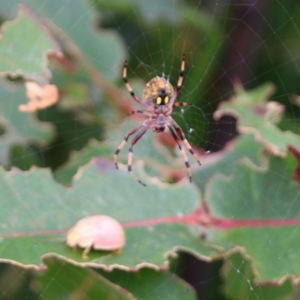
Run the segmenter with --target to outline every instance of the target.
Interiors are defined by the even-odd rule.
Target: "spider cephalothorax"
[[[117,159],[119,153],[127,142],[130,136],[136,133],[129,148],[128,161],[128,170],[133,178],[143,185],[146,185],[141,181],[139,180],[132,170],[133,151],[133,147],[141,137],[145,134],[148,129],[151,129],[156,132],[162,132],[168,129],[178,146],[188,171],[190,181],[192,181],[192,172],[185,152],[182,147],[182,143],[194,157],[200,166],[200,161],[186,138],[181,128],[171,116],[174,107],[188,106],[189,104],[185,102],[175,102],[178,94],[182,86],[184,76],[185,64],[185,55],[183,54],[181,63],[181,67],[178,82],[175,90],[168,80],[163,77],[155,77],[147,83],[143,92],[143,97],[142,99],[136,96],[127,79],[127,61],[125,61],[123,72],[123,80],[129,92],[136,102],[142,105],[146,109],[144,110],[137,109],[130,114],[141,113],[147,118],[131,130],[125,137],[114,153],[114,161],[117,169],[118,168]]]

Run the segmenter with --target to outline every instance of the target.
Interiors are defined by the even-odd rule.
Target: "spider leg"
[[[200,161],[198,157],[188,141],[187,140],[184,133],[183,132],[179,125],[172,119],[172,124],[175,129],[177,134],[181,140],[184,144],[188,151],[193,155],[195,159],[198,163],[200,165],[201,165]]]
[[[176,107],[182,107],[189,106],[192,104],[185,102],[177,102],[173,104],[173,108]]]
[[[128,81],[127,74],[128,63],[127,59],[124,63],[123,71],[122,76],[123,81],[126,87],[130,94],[136,102],[137,102],[145,107],[151,108],[151,106],[143,101],[141,98],[136,95]]]
[[[181,89],[183,82],[185,70],[185,54],[183,53],[182,55],[181,66],[178,80],[176,88],[176,93],[178,94]]]
[[[170,106],[173,106],[179,92],[181,90],[184,78],[185,68],[185,54],[183,53],[182,57],[180,70],[176,88],[173,96],[170,102]],[[175,107],[182,106],[186,106],[184,105],[178,105]]]
[[[192,182],[192,173],[190,165],[188,159],[184,150],[182,147],[182,145],[173,125],[167,125],[170,131],[172,136],[176,142],[178,146],[183,159],[186,167],[187,169],[188,174],[189,178],[189,181]]]
[[[135,137],[133,139],[129,148],[128,159],[128,171],[133,178],[142,185],[145,186],[147,185],[141,181],[134,173],[132,170],[133,154],[133,147],[138,141],[146,132],[148,128],[149,127],[144,127],[141,131],[137,133]]]
[[[152,114],[146,111],[137,109],[138,110],[134,110],[129,113],[128,112],[128,116],[131,116],[135,114],[144,114],[144,115],[149,117],[149,116]]]
[[[132,130],[128,132],[120,144],[117,148],[114,153],[114,161],[116,168],[117,169],[118,169],[118,165],[117,161],[119,152],[121,151],[126,144],[128,140],[128,138],[136,132],[141,128],[142,124],[138,124],[137,126],[132,129]]]

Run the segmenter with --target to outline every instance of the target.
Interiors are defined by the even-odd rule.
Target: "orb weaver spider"
[[[188,106],[189,104],[185,102],[175,102],[178,94],[181,89],[184,77],[185,67],[185,54],[182,55],[181,66],[178,81],[175,90],[168,80],[163,77],[156,76],[147,83],[143,91],[143,97],[141,98],[136,95],[128,81],[127,74],[128,63],[126,59],[124,64],[122,77],[126,87],[133,99],[147,110],[143,110],[137,109],[131,112],[130,115],[137,114],[141,114],[147,117],[144,121],[140,123],[130,131],[126,135],[115,151],[114,156],[114,162],[117,169],[118,169],[118,154],[126,144],[130,136],[136,133],[129,148],[128,159],[128,171],[134,179],[144,186],[146,186],[134,173],[132,170],[133,152],[133,147],[138,141],[147,131],[148,129],[152,129],[155,132],[162,132],[168,129],[177,144],[187,169],[190,182],[192,181],[192,171],[187,157],[182,145],[182,143],[191,154],[192,154],[200,166],[201,164],[195,152],[187,140],[181,128],[171,116],[174,107],[179,107]]]

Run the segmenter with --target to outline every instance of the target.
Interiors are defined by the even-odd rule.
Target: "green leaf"
[[[110,272],[106,272],[100,269],[96,269],[94,270],[109,280],[121,286],[132,293],[137,299],[142,299],[146,300],[159,299],[196,299],[195,291],[190,285],[167,271],[157,271],[146,267],[134,272],[127,272],[123,270],[116,269]]]
[[[22,11],[20,11],[18,17],[12,21],[8,21],[3,24],[2,29],[3,34],[0,43],[0,72],[3,74],[10,74],[14,76],[21,75],[28,79],[44,82],[46,77],[48,76],[47,62],[45,57],[46,53],[55,48],[54,42],[46,32],[45,32],[40,24]]]
[[[25,90],[23,87],[9,86],[2,80],[0,80],[0,106],[1,122],[5,130],[4,134],[0,136],[0,161],[4,164],[8,165],[8,155],[12,145],[16,144],[32,142],[42,145],[46,144],[53,136],[53,129],[51,124],[39,122],[34,115],[24,114],[18,110],[18,106],[27,102],[25,94]]]
[[[217,173],[225,175],[230,175],[236,166],[237,162],[242,160],[247,161],[255,166],[259,169],[265,169],[267,166],[267,159],[263,155],[263,146],[256,141],[252,135],[247,134],[239,136],[233,141],[227,144],[223,150],[211,154],[202,158],[202,166],[194,171],[193,176],[194,181],[203,192],[207,183],[213,175]]]
[[[111,282],[91,269],[80,267],[52,255],[48,255],[43,258],[43,261],[47,267],[46,271],[38,278],[38,288],[43,298],[48,299],[116,299],[137,299],[131,294],[123,288]]]
[[[287,152],[287,146],[292,145],[300,147],[300,137],[292,132],[288,131],[283,132],[275,126],[281,119],[285,108],[279,103],[272,101],[267,102],[268,97],[274,93],[274,86],[268,83],[261,86],[250,91],[245,91],[241,85],[236,85],[235,90],[236,94],[228,101],[221,104],[213,116],[217,119],[224,115],[230,115],[238,119],[238,130],[242,133],[253,133],[256,140],[264,145],[271,152],[276,155],[285,156]]]
[[[292,180],[294,173],[287,165],[286,159],[271,157],[269,169],[265,171],[257,171],[245,164],[238,164],[230,178],[220,175],[213,178],[208,186],[205,197],[211,214],[221,220],[217,228],[207,230],[208,241],[223,248],[224,250],[241,246],[253,260],[254,265],[258,272],[256,280],[263,281],[278,280],[287,274],[300,274],[298,259],[300,252],[300,237],[297,233],[300,215],[300,197],[298,184]]]
[[[112,147],[106,145],[106,143],[95,141],[97,140],[91,140],[88,144],[84,149],[79,152],[72,152],[68,161],[68,162],[61,167],[57,170],[56,170],[54,174],[54,178],[59,182],[66,185],[71,185],[74,176],[78,170],[81,166],[86,164],[96,157],[101,157],[112,158],[113,151]]]
[[[96,26],[97,16],[89,1],[75,0],[64,2],[63,4],[59,1],[47,1],[41,6],[39,0],[27,0],[26,4],[37,16],[41,20],[46,23],[48,27],[52,29],[56,32],[63,33],[60,37],[71,52],[79,50],[82,55],[86,58],[109,80],[113,80],[120,77],[120,67],[125,59],[125,48],[117,32],[110,30],[101,29]],[[16,5],[20,4],[18,0],[13,0]],[[4,3],[4,6],[9,5]],[[30,56],[33,50],[31,49]]]
[[[54,175],[56,180],[61,183],[69,185],[80,166],[85,164],[95,157],[103,157],[113,160],[113,154],[126,135],[133,127],[137,126],[138,123],[128,120],[127,120],[116,129],[110,131],[107,135],[108,142],[99,142],[92,139],[89,143],[81,152],[73,152],[68,162],[56,171]],[[157,175],[159,173],[152,170],[156,167],[161,170],[160,166],[164,165],[168,167],[178,167],[181,163],[181,167],[184,168],[182,160],[174,163],[175,158],[171,159],[171,155],[167,148],[158,143],[157,134],[149,130],[134,147],[134,161],[142,160],[147,166],[151,166],[151,170],[147,169],[151,174]],[[122,163],[127,163],[129,146],[132,138],[130,138],[126,145],[119,154],[118,161]]]
[[[159,266],[168,266],[168,256],[174,256],[180,249],[198,256],[202,256],[209,260],[209,255],[212,255],[213,251],[207,248],[201,239],[200,234],[201,232],[199,226],[194,226],[182,224],[162,224],[164,225],[144,226],[126,229],[127,241],[126,245],[121,255],[106,255],[95,257],[94,262],[102,266],[108,266],[107,269],[115,264],[126,266],[130,268],[140,268],[144,266],[149,266],[157,270]]]
[[[18,299],[38,299],[40,293],[37,293],[35,289],[34,280],[37,272],[32,267],[28,267],[18,263],[6,262],[0,262],[0,290],[1,300]]]
[[[20,172],[16,170],[9,172],[0,170],[0,188],[2,192],[0,218],[4,225],[0,233],[4,239],[0,245],[0,256],[4,258],[19,261],[25,264],[39,264],[40,256],[48,252],[55,252],[83,263],[87,263],[82,257],[82,250],[74,251],[66,246],[64,233],[80,219],[89,215],[102,214],[108,215],[125,224],[126,228],[127,243],[121,255],[116,255],[112,253],[93,251],[89,253],[89,261],[103,265],[111,265],[116,263],[131,268],[141,266],[145,263],[154,267],[166,265],[168,255],[173,255],[179,248],[206,256],[211,254],[211,250],[206,248],[199,236],[200,228],[194,225],[176,224],[183,216],[191,214],[200,203],[200,196],[195,186],[189,183],[185,183],[174,185],[164,185],[137,172],[138,176],[146,183],[147,187],[142,186],[131,177],[122,165],[121,170],[116,171],[112,163],[102,159],[93,161],[84,168],[80,169],[75,178],[74,186],[70,188],[65,188],[53,180],[49,171],[38,169],[33,169],[27,172]],[[17,191],[29,191],[21,194]]]
[[[235,252],[225,259],[221,274],[222,273],[224,284],[222,289],[228,299],[245,299],[249,300],[266,299],[278,300],[287,299],[288,296],[292,296],[295,292],[295,289],[292,278],[286,278],[277,283],[275,281],[271,284],[257,284],[255,281],[255,274],[256,270],[251,261],[251,259],[239,252]]]

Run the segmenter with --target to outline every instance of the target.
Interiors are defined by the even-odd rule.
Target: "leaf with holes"
[[[8,172],[1,170],[0,177],[0,188],[2,192],[0,218],[3,224],[0,235],[4,238],[0,246],[0,254],[2,258],[18,261],[24,264],[39,264],[42,255],[50,252],[54,252],[84,264],[90,263],[109,268],[110,265],[118,264],[128,268],[142,267],[146,263],[154,268],[158,268],[168,263],[167,255],[174,255],[177,250],[182,248],[186,250],[208,256],[212,251],[205,246],[200,237],[201,231],[193,215],[200,202],[200,196],[195,186],[187,182],[175,185],[164,185],[137,172],[138,176],[148,184],[146,188],[134,181],[123,167],[119,171],[115,170],[112,163],[103,159],[93,161],[85,167],[80,169],[75,177],[74,186],[70,188],[66,188],[55,182],[48,170],[33,169],[27,172],[14,171]],[[80,218],[96,214],[102,214],[111,216],[123,224],[126,230],[126,244],[121,255],[98,251],[90,251],[88,261],[82,258],[82,249],[75,251],[66,246],[65,236],[66,230],[73,226]],[[19,194],[18,190],[23,192],[25,186],[28,193]],[[18,251],[21,247],[23,251]]]
[[[61,258],[50,255],[43,258],[43,261],[48,268],[37,278],[39,284],[36,286],[36,290],[46,299],[56,299],[79,298],[77,297],[92,299],[110,299],[114,295],[115,299],[130,300],[136,299],[130,292],[108,280],[101,275],[90,269],[81,267],[61,259]]]
[[[35,80],[43,83],[49,75],[49,71],[47,65],[46,54],[58,48],[56,44],[47,31],[44,26],[28,14],[26,10],[20,10],[18,17],[12,21],[5,22],[2,27],[2,36],[0,42],[0,72],[3,74],[10,74],[14,76],[23,76],[27,79]]]
[[[93,10],[91,5],[87,1],[75,0],[69,2],[65,2],[63,6],[59,1],[53,1],[45,2],[42,6],[35,0],[25,1],[31,11],[52,30],[56,33],[60,34],[60,37],[67,48],[70,52],[77,55],[81,55],[89,60],[91,64],[101,71],[110,81],[120,76],[120,66],[123,62],[125,57],[125,50],[122,42],[119,36],[113,30],[100,30],[94,25],[97,14]],[[33,51],[39,43],[29,40],[30,44],[30,52],[25,57],[33,57]],[[13,0],[8,3],[3,3],[3,7],[19,5],[19,0]],[[28,36],[28,32],[25,32],[24,36]],[[42,38],[38,34],[36,38]],[[44,65],[40,61],[39,66]]]
[[[274,86],[268,83],[246,92],[240,84],[235,84],[235,95],[233,95],[229,101],[221,103],[218,109],[214,114],[215,119],[219,119],[222,115],[230,115],[238,119],[238,130],[242,133],[253,133],[257,141],[261,143],[271,152],[275,155],[284,156],[287,154],[287,145],[293,145],[299,148],[300,146],[300,137],[292,132],[288,131],[283,132],[275,125],[281,120],[284,110],[284,106],[276,102],[272,101],[267,102],[268,97],[274,93]]]
[[[227,256],[221,271],[224,283],[222,289],[228,299],[245,299],[249,300],[266,299],[278,300],[287,299],[295,294],[295,287],[293,281],[292,276],[283,278],[281,281],[264,284],[257,284],[255,278],[257,271],[250,258],[242,250],[238,252],[232,252],[228,258]]]
[[[70,297],[70,294],[77,294],[81,291],[84,291],[84,296],[93,299],[108,299],[113,293],[119,297],[117,299],[172,299],[195,299],[195,293],[192,287],[169,272],[163,271],[156,271],[150,268],[143,268],[135,272],[129,272],[117,269],[111,272],[106,272],[98,268],[90,269],[81,267],[71,262],[54,255],[50,254],[42,258],[48,269],[39,277],[38,282],[39,282],[38,289],[48,299],[61,299],[65,297]],[[69,274],[75,275],[70,278]],[[74,280],[76,283],[74,286]]]
[[[53,127],[49,124],[38,121],[35,116],[24,114],[18,110],[18,106],[26,101],[25,90],[23,87],[8,85],[6,81],[0,80],[0,122],[4,129],[4,133],[0,137],[0,160],[4,165],[8,165],[8,158],[11,147],[15,144],[34,143],[42,145],[47,143],[53,136]]]
[[[262,170],[267,168],[268,163],[267,158],[263,153],[263,146],[255,140],[253,136],[249,134],[245,134],[237,137],[236,139],[228,143],[223,150],[219,151],[203,157],[201,160],[202,166],[195,171],[193,177],[194,181],[201,190],[204,191],[207,183],[211,178],[215,174],[219,174],[230,175],[233,171],[236,166],[236,163],[242,160],[247,161],[255,167]]]
[[[150,129],[134,147],[134,162],[142,160],[144,163],[147,174],[157,177],[162,177],[165,179],[170,179],[175,172],[180,173],[181,178],[186,178],[186,169],[177,148],[172,139],[170,144],[166,145],[169,141],[165,141],[167,137],[173,138],[166,133],[161,134],[153,133]],[[128,120],[118,128],[109,132],[106,142],[100,142],[93,140],[80,152],[73,152],[68,162],[57,170],[54,175],[55,179],[59,182],[67,185],[71,184],[73,178],[80,166],[85,164],[95,157],[103,157],[112,160],[114,152],[124,138],[124,136],[138,123]],[[118,158],[119,161],[126,164],[128,159],[128,148],[132,139],[129,139],[126,146],[120,152]],[[192,156],[190,160],[192,166],[197,164]],[[163,137],[165,140],[161,141]]]
[[[255,170],[244,163],[237,165],[232,176],[228,177],[220,175],[216,176],[209,182],[205,197],[211,214],[215,219],[213,228],[207,231],[207,240],[224,250],[243,247],[246,254],[252,258],[253,264],[257,271],[256,282],[278,280],[289,274],[300,275],[298,260],[300,253],[300,237],[297,233],[300,222],[300,196],[298,183],[293,180],[296,164],[290,164],[288,160],[294,160],[291,155],[284,159],[271,156],[269,170],[261,171]]]

